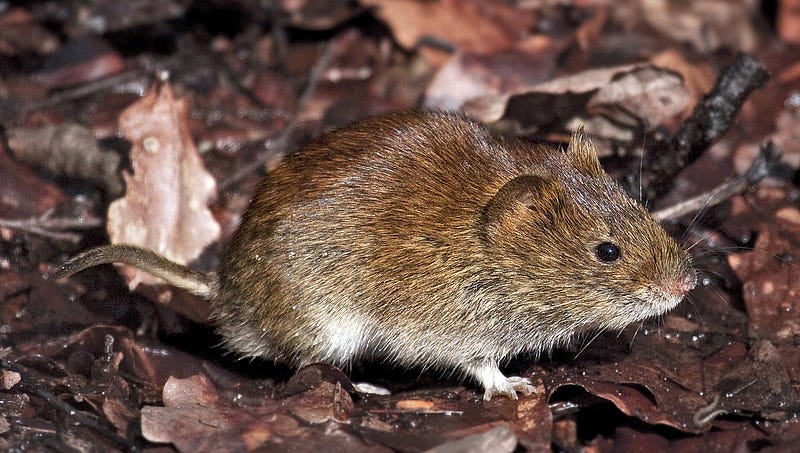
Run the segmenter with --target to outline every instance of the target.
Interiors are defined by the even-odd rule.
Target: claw
[[[518,399],[517,392],[527,395],[532,394],[535,390],[529,379],[516,376],[507,377],[502,374],[499,369],[496,362],[489,361],[485,361],[471,364],[467,369],[468,373],[474,377],[485,389],[483,400],[488,401],[495,396],[504,396],[514,400]]]
[[[506,378],[506,382],[500,385],[496,385],[486,388],[483,399],[488,402],[493,396],[505,396],[513,400],[517,400],[518,398],[517,392],[527,395],[534,393],[534,388],[529,379],[516,376],[511,376]]]

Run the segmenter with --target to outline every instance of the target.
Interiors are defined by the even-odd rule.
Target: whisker
[[[602,333],[606,331],[606,327],[602,327],[588,342],[585,343],[581,349],[577,352],[573,358],[573,359],[577,359],[588,347],[591,343],[595,341]]]
[[[629,349],[632,349],[633,345],[633,344],[641,329],[643,328],[644,324],[644,320],[641,320],[635,330],[631,338],[631,340],[629,344]]]
[[[643,184],[642,179],[643,167],[643,163],[646,151],[645,147],[646,137],[646,131],[642,136],[642,143],[641,148],[642,150],[640,155],[639,164],[638,190],[639,192],[638,197],[638,201],[642,204],[643,192]],[[643,203],[646,206],[647,205]]]
[[[711,237],[710,233],[707,234],[699,238],[685,249],[688,251],[690,251],[699,244],[704,241]]]

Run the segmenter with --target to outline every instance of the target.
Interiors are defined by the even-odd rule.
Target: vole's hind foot
[[[534,388],[529,379],[517,376],[511,376],[506,379],[505,383],[501,383],[492,387],[487,387],[484,393],[483,400],[488,401],[495,396],[505,396],[513,400],[518,399],[517,392],[527,395],[534,393]]]
[[[471,375],[484,387],[485,391],[483,399],[488,402],[493,396],[504,396],[514,400],[518,399],[517,392],[527,395],[532,394],[535,390],[529,379],[516,376],[507,377],[502,374],[496,362],[487,361],[473,364],[467,367],[467,372]]]

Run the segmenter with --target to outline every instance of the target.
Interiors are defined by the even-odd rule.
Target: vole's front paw
[[[513,400],[518,399],[517,392],[520,392],[524,395],[531,395],[535,390],[529,379],[517,376],[511,376],[502,381],[493,383],[493,385],[486,388],[483,399],[488,402],[493,396],[505,396]]]

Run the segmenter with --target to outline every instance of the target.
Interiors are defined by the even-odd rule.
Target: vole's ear
[[[484,225],[490,229],[499,228],[506,231],[514,229],[521,219],[537,219],[542,220],[552,218],[552,214],[558,210],[564,199],[564,193],[561,184],[547,173],[543,172],[535,175],[529,174],[519,176],[507,182],[494,196],[484,208],[483,215]]]
[[[598,177],[603,175],[604,171],[598,159],[595,147],[584,131],[582,124],[572,136],[566,152],[569,158],[580,172],[590,176]]]

